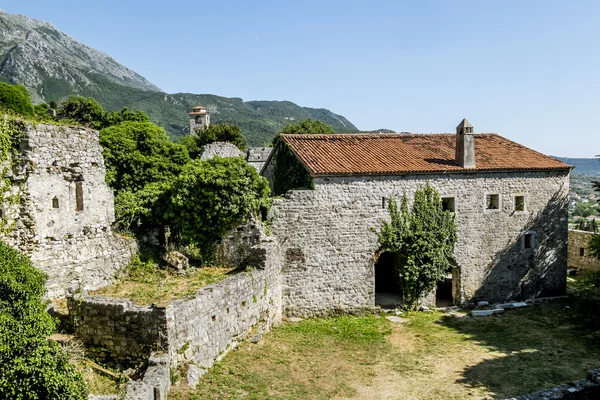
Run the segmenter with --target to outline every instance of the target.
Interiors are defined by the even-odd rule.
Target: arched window
[[[57,209],[59,208],[59,201],[57,197],[55,196],[52,200],[52,208]]]

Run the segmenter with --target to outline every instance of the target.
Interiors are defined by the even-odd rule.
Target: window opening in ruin
[[[402,304],[402,292],[399,281],[398,276],[396,272],[393,253],[387,252],[383,252],[379,257],[374,266],[375,272],[375,304],[384,308],[395,308]]]
[[[486,209],[489,210],[498,210],[499,208],[499,195],[497,194],[490,194],[486,195]]]
[[[59,207],[59,201],[57,197],[54,197],[52,200],[52,206],[54,209],[58,209]]]
[[[531,249],[535,247],[535,234],[533,233],[527,233],[524,235],[523,244],[523,248],[526,249]]]
[[[83,182],[79,181],[77,182],[76,183],[76,211],[83,211],[84,209],[83,194]]]
[[[2,209],[0,209],[0,219],[4,217],[4,210]]]
[[[453,197],[443,197],[442,200],[442,207],[443,211],[455,212],[455,198]]]
[[[580,250],[580,255],[582,258],[585,254],[585,248],[581,247]]]
[[[382,197],[382,208],[385,209],[386,205],[386,198],[384,197]]]
[[[525,211],[525,197],[523,196],[516,196],[515,199],[515,206],[514,210],[517,211]]]

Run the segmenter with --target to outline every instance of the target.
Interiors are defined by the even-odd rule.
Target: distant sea
[[[572,175],[600,175],[600,159],[596,158],[569,158],[553,156],[552,157],[575,167],[576,168],[572,171]]]

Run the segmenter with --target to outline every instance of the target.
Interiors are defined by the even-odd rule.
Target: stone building
[[[479,300],[498,301],[562,294],[566,286],[567,250],[567,201],[570,166],[494,134],[474,134],[472,126],[465,119],[457,128],[457,134],[390,134],[280,135],[283,141],[312,178],[314,189],[288,191],[284,199],[276,199],[271,212],[273,233],[280,241],[284,258],[282,287],[286,315],[311,316],[354,311],[375,306],[377,293],[398,292],[393,277],[393,268],[389,255],[382,252],[373,228],[379,229],[382,219],[389,218],[387,204],[390,197],[399,198],[405,193],[411,200],[416,189],[430,182],[440,194],[445,208],[454,213],[458,234],[455,256],[456,266],[448,272],[447,287],[440,285],[437,290],[438,300],[461,304]],[[276,156],[271,155],[261,173],[273,182]]]
[[[600,270],[600,259],[595,258],[590,253],[589,244],[591,237],[596,233],[577,230],[569,230],[568,255],[568,267],[579,270],[591,272]]]
[[[113,193],[105,182],[106,170],[97,131],[85,128],[26,123],[23,128],[23,135],[18,156],[8,174],[14,192],[21,201],[10,204],[4,196],[0,209],[0,216],[10,228],[1,238],[30,256],[35,266],[48,273],[47,290],[50,297],[61,296],[69,292],[85,289],[93,289],[110,284],[118,270],[128,263],[135,248],[135,244],[114,234],[110,228],[115,219]]]
[[[273,149],[272,147],[252,147],[247,150],[246,155],[246,159],[248,163],[252,166],[260,173],[265,164],[269,157]]]
[[[190,119],[190,134],[195,134],[195,129],[205,128],[210,125],[210,114],[206,108],[202,106],[197,106],[189,113]]]

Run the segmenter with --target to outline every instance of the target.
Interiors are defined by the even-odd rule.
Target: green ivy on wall
[[[273,195],[278,196],[286,193],[287,191],[297,189],[314,189],[313,179],[303,165],[294,154],[290,148],[279,136],[274,139],[274,158],[273,187]]]
[[[16,191],[12,190],[14,183],[9,177],[5,177],[19,160],[17,151],[24,135],[25,126],[25,122],[8,115],[0,117],[0,210],[2,210],[0,221],[0,234],[4,234],[10,232],[14,227],[14,221],[10,217],[6,210],[20,203],[20,190]]]

